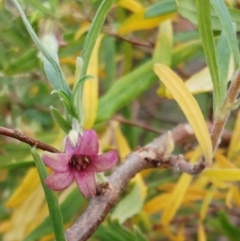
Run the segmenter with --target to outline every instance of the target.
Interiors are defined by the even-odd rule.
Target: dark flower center
[[[69,163],[69,165],[70,165],[78,170],[84,170],[88,167],[87,166],[90,162],[90,158],[88,156],[84,155],[73,155]]]

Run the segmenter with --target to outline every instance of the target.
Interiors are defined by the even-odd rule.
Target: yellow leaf
[[[98,106],[98,54],[101,41],[103,37],[103,35],[99,35],[93,50],[89,63],[87,73],[87,75],[92,75],[95,77],[93,78],[88,80],[84,83],[83,98],[83,104],[85,115],[85,119],[84,128],[87,129],[91,129],[94,124],[96,118]]]
[[[136,13],[144,9],[142,5],[140,5],[137,1],[131,0],[122,0],[118,2],[117,1],[117,5],[124,8],[129,10],[135,13]]]
[[[26,199],[25,199],[23,203],[14,209],[14,211],[11,217],[12,225],[11,229],[7,232],[4,235],[3,240],[11,240],[20,241],[25,239],[23,238],[27,235],[26,230],[28,229],[28,225],[31,225],[31,222],[33,222],[38,214],[45,200],[44,191],[43,193],[42,186],[39,184],[30,194],[29,191]]]
[[[1,234],[5,233],[10,229],[12,225],[12,221],[10,220],[4,220],[6,221],[1,221],[0,224],[0,232]]]
[[[217,151],[214,156],[215,158],[216,163],[217,163],[220,168],[235,168],[235,166],[222,154]]]
[[[8,176],[8,170],[7,169],[3,169],[1,170],[0,171],[0,182],[5,181]]]
[[[213,90],[213,87],[210,73],[208,67],[205,67],[193,75],[187,80],[186,80],[185,84],[191,93],[195,94],[199,93],[208,92]],[[229,66],[227,81],[230,81],[233,73],[233,61],[230,61]]]
[[[6,207],[11,208],[19,205],[25,201],[28,197],[36,188],[40,183],[40,180],[36,168],[31,168],[27,173],[19,187],[17,188],[6,204]]]
[[[161,64],[154,64],[154,71],[165,85],[167,89],[171,92],[177,102],[183,111],[193,129],[197,139],[202,149],[207,165],[210,165],[212,162],[212,145],[209,133],[204,118],[198,105],[196,101],[184,84],[180,78],[168,67]]]
[[[83,22],[80,27],[78,31],[76,32],[74,36],[74,40],[77,41],[84,33],[88,31],[90,24],[90,23],[86,21],[87,22]]]
[[[238,187],[235,185],[232,186],[233,194],[233,200],[235,204],[239,207],[240,207],[240,195]]]
[[[144,208],[145,212],[149,215],[156,213],[164,209],[167,205],[171,196],[171,194],[162,194],[152,199],[145,204]]]
[[[240,181],[240,169],[235,168],[233,169],[215,169],[211,168],[213,169],[207,169],[201,174],[203,175],[210,178],[218,179],[224,181]]]
[[[207,194],[204,199],[200,210],[200,220],[203,222],[205,218],[207,211],[208,208],[211,201],[212,201],[214,194],[216,190],[217,189],[213,186],[208,190]]]
[[[178,230],[177,235],[175,240],[178,241],[184,241],[185,239],[185,228],[183,224],[181,224],[179,229]]]
[[[240,111],[238,111],[237,118],[235,124],[234,130],[233,131],[230,143],[228,150],[227,156],[229,160],[231,160],[235,159],[235,157],[239,155],[240,147]]]
[[[198,72],[191,76],[185,83],[185,84],[191,93],[195,94],[199,93],[206,92],[213,90],[213,85],[211,79],[211,78],[208,67],[205,67]]]
[[[226,195],[225,202],[226,206],[230,209],[232,208],[232,203],[233,191],[231,187],[230,187]]]
[[[171,18],[173,15],[174,14],[169,14],[155,18],[145,19],[144,16],[146,10],[144,9],[134,14],[123,23],[118,30],[118,34],[119,34],[123,35],[128,33],[131,32],[139,30],[151,29],[158,26],[161,23],[167,19]]]
[[[167,205],[163,212],[161,220],[161,222],[163,225],[164,226],[168,225],[175,215],[177,211],[181,205],[184,199],[184,197],[188,189],[192,179],[192,176],[189,175],[185,173],[183,173],[177,183],[173,191],[172,192]],[[197,148],[191,158],[190,163],[194,163],[195,162],[199,159],[200,155],[199,148]]]
[[[115,132],[115,136],[117,147],[117,148],[121,161],[131,152],[131,150],[127,141],[121,130],[119,123],[115,121],[112,121],[112,123],[114,127]]]
[[[176,186],[171,195],[167,205],[163,213],[162,217],[161,222],[164,226],[168,225],[175,215],[181,204],[184,198],[184,196],[191,182],[192,178],[193,177],[185,173],[183,174],[182,174]]]
[[[131,150],[126,139],[121,130],[120,126],[118,122],[112,121],[113,126],[114,126],[116,142],[117,144],[118,153],[119,153],[121,160],[123,160],[131,151]],[[136,183],[139,187],[141,192],[142,197],[145,198],[147,194],[147,188],[140,173],[138,173],[131,181]]]
[[[205,230],[203,225],[199,220],[198,225],[198,241],[207,241]]]

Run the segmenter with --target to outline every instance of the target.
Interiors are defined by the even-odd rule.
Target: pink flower
[[[75,180],[80,190],[84,197],[90,197],[96,195],[96,187],[95,172],[103,172],[110,169],[117,163],[118,159],[116,151],[113,150],[108,152],[101,155],[98,155],[99,146],[98,142],[98,138],[96,132],[92,130],[86,130],[82,135],[78,134],[78,139],[75,148],[71,141],[69,135],[66,140],[65,149],[64,153],[56,153],[44,152],[42,159],[43,159],[44,163],[54,171],[50,176],[46,178],[45,182],[48,187],[53,190],[57,191],[62,190],[66,188]]]

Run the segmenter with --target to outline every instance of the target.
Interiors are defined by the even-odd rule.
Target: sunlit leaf
[[[154,71],[165,85],[167,89],[171,92],[174,98],[177,102],[183,111],[193,129],[197,139],[201,147],[206,160],[206,165],[210,165],[212,161],[212,146],[210,136],[204,119],[200,109],[196,101],[190,93],[180,78],[175,74],[167,67],[163,65],[159,64],[154,64]]]
[[[160,17],[153,18],[149,19],[146,19],[144,18],[145,10],[142,10],[134,14],[123,23],[118,30],[118,34],[119,34],[123,35],[133,31],[149,29],[156,27],[160,24],[167,19],[171,18],[174,15],[172,14],[167,14]]]
[[[208,191],[202,203],[200,211],[200,220],[203,222],[206,216],[208,207],[209,207],[211,201],[212,201],[214,194],[216,190],[216,189],[213,185]]]
[[[85,114],[85,119],[84,128],[89,129],[92,127],[95,122],[96,116],[97,116],[98,104],[98,72],[99,66],[98,68],[99,63],[98,56],[100,44],[102,40],[103,36],[104,35],[100,35],[97,40],[96,42],[90,59],[88,68],[87,73],[89,75],[93,75],[91,76],[95,77],[90,79],[84,83],[83,96],[83,106]]]
[[[40,183],[40,180],[38,176],[36,168],[31,168],[25,176],[22,182],[9,199],[6,204],[7,207],[11,208],[19,205],[25,201],[28,198],[29,194],[30,193],[35,190]]]
[[[229,169],[207,169],[201,174],[207,177],[218,179],[225,181],[239,181],[240,179],[240,169],[233,169],[227,168]]]
[[[234,130],[233,129],[232,135],[229,146],[227,155],[228,159],[233,161],[238,155],[240,150],[240,111],[239,111],[236,118]]]
[[[206,233],[203,225],[199,220],[198,225],[198,234],[197,232],[198,236],[198,241],[207,241],[206,237]]]
[[[185,173],[183,173],[177,183],[173,191],[172,192],[167,205],[163,212],[161,219],[161,224],[162,222],[163,226],[167,226],[169,223],[174,217],[176,213],[180,207],[183,201],[185,195],[189,187],[193,177]],[[193,155],[190,160],[190,163],[194,163],[199,159],[200,155],[199,149],[196,149],[194,154]]]
[[[141,4],[137,1],[133,0],[120,0],[122,1],[118,1],[117,4],[119,6],[127,9],[135,13],[136,13],[144,9],[142,5],[139,5]]]

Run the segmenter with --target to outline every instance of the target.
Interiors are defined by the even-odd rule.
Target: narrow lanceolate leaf
[[[189,188],[192,178],[193,177],[185,173],[183,173],[180,178],[173,190],[165,208],[162,215],[161,222],[165,227],[169,224],[174,217],[178,210],[180,208],[185,196],[187,191]],[[190,160],[190,164],[197,162],[199,159],[201,155],[200,150],[198,147],[194,152]]]
[[[200,211],[200,220],[203,222],[206,216],[208,208],[213,198],[214,194],[216,190],[216,187],[214,186],[212,186],[208,191],[202,203],[202,205]]]
[[[60,89],[67,93],[68,96],[71,96],[71,92],[69,87],[58,63],[48,52],[42,44],[33,29],[25,15],[22,9],[17,0],[12,0],[12,1],[16,7],[20,15],[25,26],[33,41],[46,59],[44,68],[49,79],[56,89]]]
[[[128,10],[133,12],[135,13],[140,11],[144,9],[144,7],[136,0],[120,0],[122,1],[117,1],[116,5],[117,5],[124,8],[128,9]]]
[[[172,22],[171,20],[167,20],[162,23],[159,28],[159,32],[157,38],[157,43],[156,43],[153,55],[153,59],[154,63],[160,63],[169,66],[171,65],[172,56],[173,36]],[[161,84],[157,92],[160,96],[165,96],[166,88],[163,84]]]
[[[123,23],[118,30],[118,33],[122,35],[129,33],[133,31],[149,29],[159,26],[159,24],[172,17],[173,15],[173,13],[169,13],[161,16],[159,17],[151,18],[147,19],[144,17],[145,13],[145,9],[134,14],[130,17],[124,22]]]
[[[98,106],[98,78],[99,60],[98,56],[100,44],[103,37],[103,35],[99,35],[99,36],[96,42],[90,59],[89,64],[87,71],[87,75],[92,75],[93,77],[84,83],[83,96],[83,107],[85,116],[84,127],[86,129],[91,129],[95,122],[97,114]]]
[[[114,2],[114,0],[103,0],[93,20],[91,25],[84,43],[82,54],[83,62],[83,64],[81,72],[81,76],[82,78],[85,74],[86,75],[89,63],[92,53],[93,49],[97,39],[102,27],[106,17],[107,12],[109,11],[111,7]]]
[[[48,174],[41,158],[37,152],[35,147],[31,149],[32,155],[34,159],[39,175],[46,198],[47,204],[48,204],[49,212],[51,218],[54,231],[56,240],[61,241],[66,241],[64,231],[63,222],[61,213],[57,198],[54,192],[52,191],[45,185],[44,180],[47,178]]]
[[[175,0],[164,0],[159,2],[158,2],[154,4],[146,10],[145,14],[145,18],[152,18],[160,16],[167,14],[176,12],[177,9],[176,2]]]
[[[214,112],[218,112],[223,101],[225,96],[221,96],[221,86],[219,78],[219,74],[216,56],[215,44],[211,27],[210,14],[210,4],[209,0],[196,0],[197,13],[198,17],[198,24],[199,32],[201,36],[203,47],[205,55],[206,61],[208,65],[212,80],[214,89],[213,92]]]
[[[188,189],[192,179],[192,176],[188,175],[189,174],[184,173],[179,180],[168,201],[168,204],[165,209],[162,216],[161,223],[165,226],[169,224],[170,222],[174,217],[177,211],[182,203],[187,190]]]
[[[53,119],[60,127],[64,132],[68,134],[71,129],[71,125],[66,121],[57,109],[52,106],[50,108],[50,112]]]
[[[207,165],[210,165],[212,161],[212,146],[210,137],[204,118],[198,105],[196,101],[182,81],[172,70],[165,66],[161,64],[154,64],[154,71],[165,85],[166,87],[171,93],[183,111],[186,117],[191,125],[193,129],[197,139],[202,149]]]
[[[211,3],[220,21],[222,26],[222,30],[225,32],[231,52],[233,56],[234,62],[234,70],[236,71],[239,67],[239,52],[238,43],[235,32],[234,26],[226,6],[223,0],[211,0]]]
[[[206,237],[206,233],[203,225],[199,220],[198,225],[198,241],[206,241],[207,240]]]
[[[205,170],[202,174],[203,175],[210,178],[217,179],[224,181],[240,181],[240,169],[235,169],[237,168],[232,169],[226,168],[228,169],[209,169]]]

